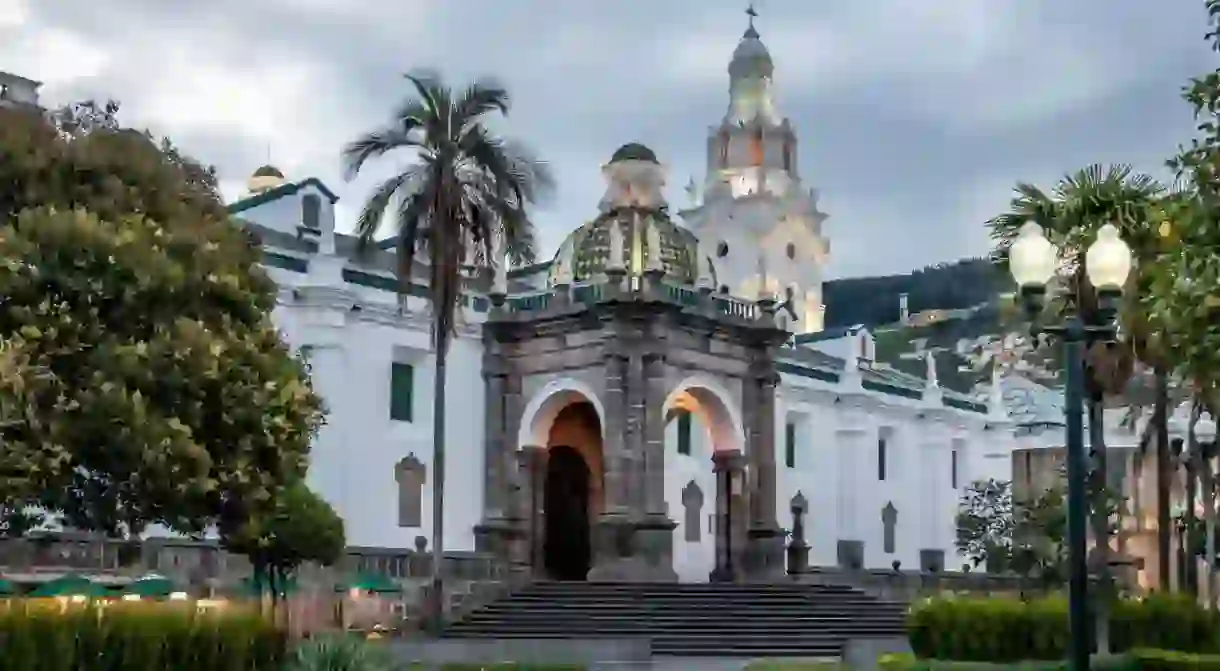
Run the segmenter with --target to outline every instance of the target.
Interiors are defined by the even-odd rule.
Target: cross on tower
[[[753,21],[759,15],[755,9],[755,4],[752,0],[748,5],[746,13],[749,18],[749,26],[753,29]]]

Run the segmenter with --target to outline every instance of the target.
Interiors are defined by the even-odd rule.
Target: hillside
[[[911,315],[929,309],[951,310],[971,308],[993,302],[998,294],[1012,290],[1011,280],[989,259],[966,259],[957,262],[928,267],[907,274],[834,280],[823,283],[823,300],[827,306],[825,327],[829,329],[860,324],[873,327],[899,322],[899,296],[905,292],[908,296],[908,308]]]

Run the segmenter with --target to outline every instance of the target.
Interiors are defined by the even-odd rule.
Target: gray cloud
[[[351,184],[340,181],[338,155],[342,142],[385,119],[407,89],[399,74],[417,67],[437,67],[456,82],[487,73],[501,77],[514,93],[515,107],[504,131],[529,143],[557,168],[561,193],[538,217],[545,249],[554,249],[567,232],[591,216],[601,189],[599,166],[619,144],[632,140],[650,144],[670,167],[673,199],[691,174],[701,175],[705,132],[723,114],[727,92],[726,62],[744,26],[741,3],[716,0],[590,2],[531,0],[503,3],[427,0],[389,3],[349,0],[214,0],[205,4],[142,0],[18,2],[16,13],[0,16],[0,64],[45,82],[50,103],[87,95],[111,95],[123,101],[127,120],[170,135],[188,150],[219,167],[230,196],[267,154],[293,176],[318,175],[341,195],[343,211],[350,218],[373,182],[395,167],[383,164]],[[987,251],[983,219],[1004,207],[1016,179],[1047,181],[1090,162],[1126,161],[1153,172],[1190,132],[1189,110],[1176,96],[1185,79],[1210,68],[1201,2],[1148,3],[1137,0],[920,0],[798,2],[777,0],[763,4],[759,28],[776,61],[781,108],[801,132],[802,175],[822,192],[833,246],[832,276],[890,272]]]

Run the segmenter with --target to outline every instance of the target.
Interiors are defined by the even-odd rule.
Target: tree
[[[360,136],[343,150],[348,176],[353,178],[369,160],[401,149],[414,153],[416,161],[380,184],[365,203],[356,224],[361,244],[367,247],[379,231],[387,210],[393,209],[399,286],[409,284],[417,252],[426,255],[429,293],[432,309],[432,341],[436,367],[433,397],[433,517],[432,524],[434,625],[440,623],[445,465],[445,389],[448,346],[455,333],[456,315],[463,285],[461,267],[470,258],[477,265],[504,264],[504,253],[516,264],[531,263],[535,255],[534,230],[527,211],[553,184],[549,170],[516,144],[498,137],[484,123],[494,111],[506,116],[509,106],[508,91],[491,81],[476,82],[460,92],[449,88],[434,74],[405,75],[415,92],[401,105],[388,125]]]
[[[267,506],[260,507],[250,518],[222,531],[222,542],[229,551],[246,556],[254,569],[255,585],[267,587],[274,598],[278,599],[286,583],[303,563],[314,562],[327,566],[334,565],[342,556],[346,545],[343,521],[329,504],[299,480],[277,490]]]
[[[958,550],[968,558],[974,567],[984,566],[988,573],[1004,573],[1012,568],[1014,513],[1010,481],[990,479],[971,482],[962,495],[957,516],[956,545]]]
[[[231,220],[215,195],[187,178],[181,165],[139,130],[103,128],[73,137],[60,133],[46,118],[0,109],[0,188],[0,295],[6,297],[0,315],[0,338],[19,342],[29,368],[46,376],[34,413],[6,428],[0,470],[6,477],[0,501],[31,500],[72,526],[133,539],[151,522],[188,534],[240,520],[283,484],[303,476],[312,438],[323,419],[322,402],[313,392],[302,362],[291,354],[270,319],[276,289],[261,267],[259,251]]]
[[[1164,350],[1175,352],[1175,372],[1190,385],[1212,418],[1220,416],[1220,332],[1214,326],[1220,319],[1220,258],[1215,252],[1220,246],[1220,67],[1190,81],[1181,94],[1195,113],[1198,134],[1169,161],[1184,186],[1181,194],[1153,212],[1160,218],[1157,230],[1163,242],[1158,255],[1147,265],[1148,289],[1142,297],[1142,307],[1148,312],[1150,330],[1159,334]],[[1220,0],[1205,0],[1209,28],[1204,36],[1214,51],[1220,52]],[[1213,490],[1206,492],[1205,518],[1214,526],[1216,514]],[[1209,594],[1215,583],[1215,561],[1209,561]],[[1165,417],[1169,410],[1158,408]]]

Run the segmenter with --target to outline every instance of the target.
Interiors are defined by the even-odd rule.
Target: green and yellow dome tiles
[[[624,205],[610,209],[571,233],[556,253],[549,275],[549,284],[554,285],[559,278],[572,282],[584,282],[603,277],[610,263],[611,231],[616,221],[624,239],[620,266],[631,275],[641,275],[647,268],[652,251],[650,247],[652,239],[660,242],[659,258],[665,277],[680,284],[693,285],[698,281],[701,269],[698,241],[692,233],[673,221],[664,205],[656,207],[643,207],[636,205]],[[622,145],[612,156],[609,164],[636,161],[661,166],[655,154],[648,146],[636,143]],[[715,273],[710,259],[705,259],[709,279],[715,287]]]
[[[571,274],[566,278],[573,282],[587,281],[603,275],[610,264],[610,231],[616,220],[623,235],[623,257],[620,265],[631,275],[640,275],[647,267],[651,252],[649,228],[655,228],[660,245],[661,266],[666,277],[682,284],[694,285],[699,278],[698,241],[692,233],[671,221],[665,210],[650,210],[634,208],[618,208],[605,213],[574,231],[560,248],[551,267],[550,278],[552,285],[562,272],[565,258],[570,258]],[[711,279],[715,285],[714,270]]]

